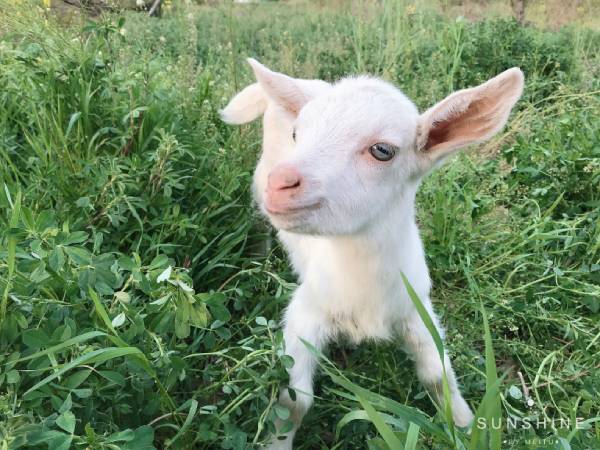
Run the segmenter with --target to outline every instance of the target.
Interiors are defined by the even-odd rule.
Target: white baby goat
[[[318,80],[295,79],[270,70],[253,59],[249,59],[258,83],[249,86],[236,95],[222,112],[224,121],[234,124],[248,123],[264,113],[263,151],[254,174],[254,196],[261,210],[276,228],[301,282],[285,312],[284,333],[286,351],[296,362],[290,372],[290,387],[296,391],[296,401],[283,389],[279,400],[290,409],[295,429],[269,444],[271,449],[291,449],[293,437],[312,401],[312,381],[316,360],[299,338],[319,348],[338,335],[345,335],[357,343],[365,339],[389,339],[402,336],[407,351],[415,361],[418,377],[439,403],[443,404],[442,378],[443,366],[434,342],[408,295],[400,275],[404,273],[442,333],[429,298],[431,283],[415,218],[415,195],[422,177],[457,149],[488,139],[503,127],[523,88],[523,73],[517,68],[512,68],[477,87],[456,92],[422,114],[404,94],[387,82],[367,76],[345,78],[333,84]],[[460,426],[468,426],[474,416],[459,390],[448,356],[445,360],[454,422]]]

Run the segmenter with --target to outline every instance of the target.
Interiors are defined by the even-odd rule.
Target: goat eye
[[[379,161],[388,161],[392,159],[395,155],[396,151],[394,146],[384,143],[378,143],[369,147],[369,151],[372,156]]]
[[[296,139],[296,130],[293,130],[292,137],[295,143]]]

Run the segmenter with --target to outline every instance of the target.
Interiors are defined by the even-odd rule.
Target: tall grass
[[[515,64],[524,68],[527,80],[525,96],[505,133],[480,149],[461,155],[426,180],[418,197],[419,216],[435,289],[433,295],[448,331],[444,350],[453,357],[465,396],[486,424],[502,416],[503,428],[456,429],[443,411],[439,413],[417,381],[410,362],[395,343],[366,344],[349,352],[346,344],[334,345],[323,362],[316,403],[297,436],[298,448],[374,449],[393,448],[595,448],[599,446],[600,273],[599,152],[600,34],[575,26],[552,32],[498,18],[473,22],[440,15],[433,9],[402,2],[352,3],[343,6],[266,4],[210,7],[173,3],[160,20],[133,13],[107,15],[91,21],[76,17],[58,18],[35,3],[0,0],[0,363],[0,448],[223,448],[256,448],[289,412],[277,405],[278,390],[292,362],[285,354],[278,320],[295,282],[280,248],[264,250],[270,231],[252,210],[249,185],[260,144],[259,126],[226,127],[216,114],[234,92],[253,80],[243,58],[249,55],[291,75],[329,79],[364,71],[380,75],[401,87],[423,109],[454,90],[476,84]],[[509,429],[507,421],[571,419],[568,425]]]

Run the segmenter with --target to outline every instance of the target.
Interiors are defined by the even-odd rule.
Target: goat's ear
[[[296,79],[280,73],[272,71],[254,59],[248,58],[248,62],[252,68],[259,84],[270,99],[293,114],[297,114],[307,102],[311,100],[326,83],[319,80],[310,80]]]
[[[519,68],[511,68],[491,79],[479,86],[455,92],[422,114],[419,119],[417,139],[418,150],[433,162],[435,162],[448,155],[453,151],[470,144],[485,141],[500,131],[507,121],[510,111],[522,94],[524,82],[524,76]]]
[[[257,82],[246,87],[232,98],[225,108],[219,112],[223,121],[230,124],[238,125],[250,122],[256,119],[260,116],[264,114],[267,106],[267,100],[264,92],[262,88]]]

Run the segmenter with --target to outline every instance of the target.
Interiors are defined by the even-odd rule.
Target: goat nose
[[[279,166],[270,173],[268,178],[267,189],[274,191],[291,190],[299,188],[302,183],[302,177],[298,170],[291,166]]]

